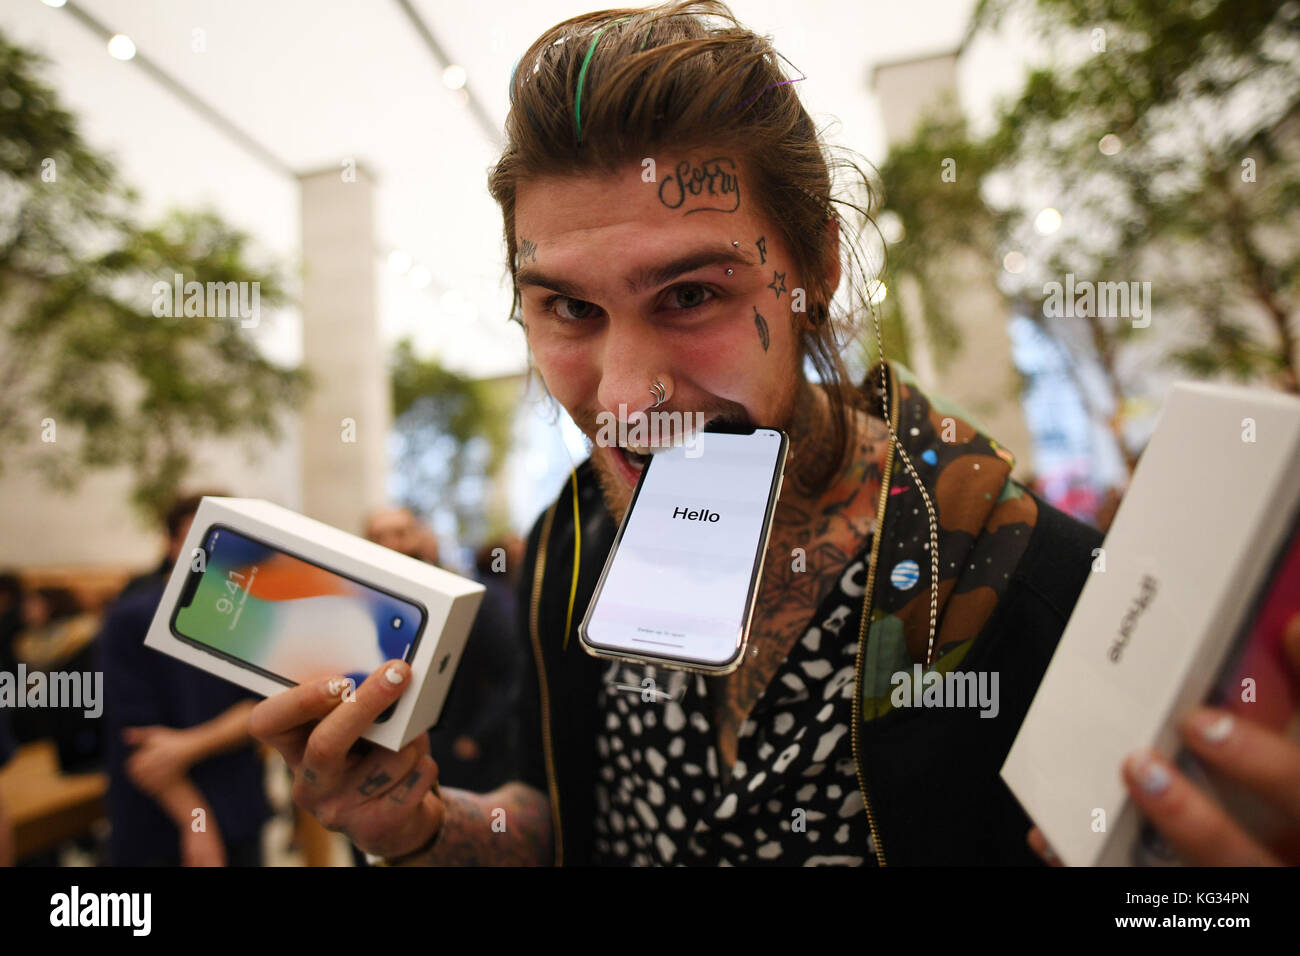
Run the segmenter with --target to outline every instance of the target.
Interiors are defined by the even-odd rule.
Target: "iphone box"
[[[424,732],[437,721],[485,589],[479,584],[261,499],[203,497],[144,644],[267,697],[306,680],[334,675],[350,679],[342,706],[348,706],[356,687],[385,661],[400,658],[410,663],[414,685],[362,736],[395,751]]]
[[[1140,865],[1178,861],[1160,848],[1157,832],[1144,822],[1128,798],[1120,768],[1127,753],[1144,746],[1185,767],[1200,766],[1183,754],[1177,721],[1203,702],[1222,706],[1284,732],[1296,732],[1297,689],[1283,661],[1281,634],[1284,620],[1300,610],[1300,589],[1291,586],[1300,564],[1295,538],[1300,492],[1300,400],[1283,394],[1227,386],[1179,383],[1170,394],[1035,697],[1002,768],[1002,777],[1066,865]],[[1255,808],[1242,817],[1255,836],[1267,837],[1264,811]],[[1224,793],[1213,793],[1221,803],[1234,804]],[[1216,791],[1203,772],[1198,783]]]

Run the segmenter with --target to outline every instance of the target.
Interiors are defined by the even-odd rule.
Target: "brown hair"
[[[174,538],[183,522],[195,515],[200,505],[202,498],[207,496],[218,497],[225,497],[229,494],[223,490],[205,490],[187,494],[175,498],[163,514],[163,522],[169,538]]]
[[[855,238],[868,223],[875,193],[855,160],[834,158],[819,136],[770,42],[740,24],[725,4],[711,0],[687,0],[644,9],[606,10],[569,19],[542,33],[520,60],[511,79],[506,148],[489,174],[488,189],[503,210],[508,272],[516,262],[515,200],[518,183],[530,177],[610,172],[662,149],[681,153],[703,146],[731,148],[742,156],[760,212],[776,226],[806,287],[808,318],[799,328],[801,357],[812,364],[830,395],[836,455],[827,456],[823,482],[837,471],[848,452],[849,408],[862,398],[850,385],[840,350],[856,327],[854,316],[872,305],[863,294],[866,274]],[[829,313],[834,294],[826,275],[835,252],[835,236],[847,261],[849,313],[837,319]],[[866,193],[863,204],[831,195],[836,175],[844,173]],[[521,293],[515,284],[511,318],[520,319]],[[851,222],[837,206],[852,211]]]

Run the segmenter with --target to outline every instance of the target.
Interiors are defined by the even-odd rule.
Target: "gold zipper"
[[[885,512],[894,458],[894,445],[891,440],[887,455],[877,509],[876,529],[873,538],[859,636],[859,645],[856,657],[852,730],[852,743],[858,779],[873,841],[875,853],[879,866],[886,866],[886,858],[871,803],[860,756],[859,727],[861,720],[861,685],[868,623],[870,615],[876,568],[883,531]],[[563,865],[563,845],[558,792],[550,727],[549,692],[538,629],[540,600],[547,548],[556,509],[559,504],[558,498],[548,511],[543,523],[535,565],[530,607],[530,634],[539,680],[543,741],[551,808],[556,867]],[[897,434],[898,404],[896,400],[894,377],[891,369],[889,375],[890,418]]]
[[[856,659],[852,729],[851,735],[858,780],[863,799],[878,865],[882,867],[886,866],[886,858],[871,803],[860,754],[859,727],[861,720],[862,694],[861,685],[877,565],[884,527],[884,521],[895,450],[894,442],[890,441],[882,478],[882,485],[878,501],[876,522],[869,562],[867,581],[859,632],[859,645]],[[898,404],[896,400],[893,369],[888,369],[888,387],[890,402],[890,420],[893,425],[893,433],[897,434]]]
[[[554,765],[549,708],[549,692],[538,629],[540,601],[548,541],[551,533],[555,511],[559,504],[559,498],[548,511],[544,521],[536,558],[530,608],[530,634],[539,682],[543,740],[552,818],[555,862],[556,867],[563,866],[563,846],[559,807],[558,786]]]

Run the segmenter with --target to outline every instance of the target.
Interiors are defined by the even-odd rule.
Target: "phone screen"
[[[427,618],[423,607],[291,554],[222,525],[212,525],[203,536],[203,570],[192,571],[171,624],[174,635],[288,685],[331,674],[350,677],[357,685],[388,659],[411,659]]]
[[[644,470],[580,632],[583,639],[594,651],[633,655],[712,668],[729,666],[742,651],[785,457],[786,437],[774,429],[757,429],[745,434],[705,432],[693,458],[684,445],[653,454]]]

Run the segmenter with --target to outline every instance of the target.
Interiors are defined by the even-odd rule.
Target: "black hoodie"
[[[874,368],[867,397],[873,414],[884,415],[878,392],[882,376],[889,389],[889,410],[902,448],[891,447],[884,476],[865,598],[842,633],[857,636],[864,608],[870,613],[871,629],[858,646],[854,751],[878,861],[888,865],[1037,864],[1025,838],[1031,824],[998,774],[1101,544],[1102,534],[1053,508],[1010,478],[1014,457],[953,409],[921,393],[896,362]],[[585,461],[530,533],[520,595],[521,626],[532,658],[521,701],[519,778],[550,796],[557,865],[590,864],[594,839],[598,686],[605,663],[583,651],[575,634],[617,531],[589,461]],[[940,568],[934,661],[925,672],[928,684],[949,673],[997,679],[996,708],[901,706],[893,676],[919,666],[928,652],[931,574],[927,510],[904,458],[924,483],[937,515]],[[577,553],[576,598],[569,612]],[[575,503],[582,531],[575,542]]]

